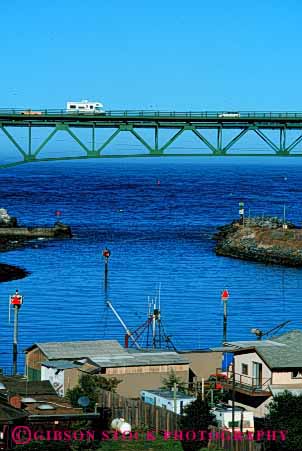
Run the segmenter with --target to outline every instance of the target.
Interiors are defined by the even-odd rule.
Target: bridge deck
[[[202,128],[215,127],[220,126],[228,128],[243,128],[255,124],[264,128],[279,128],[283,125],[289,128],[302,128],[302,112],[238,112],[234,113],[212,112],[173,112],[140,110],[118,111],[109,111],[97,114],[93,113],[76,113],[64,110],[44,110],[0,109],[0,123],[11,126],[21,126],[25,125],[29,122],[36,126],[54,125],[58,122],[61,122],[83,127],[86,123],[89,128],[92,122],[95,126],[103,127],[116,126],[122,123],[127,123],[132,124],[136,127],[152,127],[156,126],[174,128],[181,127],[186,124],[193,124]]]

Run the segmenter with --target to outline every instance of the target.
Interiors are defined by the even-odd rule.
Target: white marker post
[[[10,305],[12,305],[14,309],[14,326],[13,347],[13,375],[17,375],[17,368],[18,346],[18,313],[20,308],[23,303],[23,298],[24,297],[19,294],[18,289],[14,294],[10,296]]]

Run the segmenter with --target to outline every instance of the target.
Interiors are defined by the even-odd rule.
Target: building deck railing
[[[235,387],[243,389],[248,391],[255,392],[269,392],[269,387],[271,383],[271,378],[263,379],[260,382],[259,378],[252,377],[239,373],[235,373]],[[229,385],[233,383],[233,373],[228,371],[227,376],[227,384]]]

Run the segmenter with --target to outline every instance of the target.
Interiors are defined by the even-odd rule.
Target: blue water
[[[162,314],[166,330],[178,349],[204,348],[221,344],[222,336],[222,307],[220,299],[220,291],[226,287],[230,293],[229,303],[228,340],[251,339],[250,328],[258,327],[265,331],[286,320],[293,320],[287,328],[300,328],[302,316],[301,290],[302,286],[301,269],[279,267],[215,256],[212,236],[217,227],[238,217],[238,201],[245,201],[246,214],[255,215],[270,214],[282,217],[285,203],[287,217],[300,225],[302,217],[302,163],[300,159],[245,158],[160,158],[156,159],[111,159],[100,161],[29,164],[8,170],[1,170],[0,179],[1,205],[26,225],[55,223],[55,210],[62,210],[61,220],[71,226],[74,234],[73,239],[35,241],[25,248],[1,254],[0,259],[3,263],[16,264],[27,269],[31,274],[25,279],[0,284],[0,366],[11,366],[11,356],[13,325],[8,323],[8,296],[17,288],[24,294],[24,304],[20,312],[20,351],[36,342],[101,339],[118,339],[122,344],[124,331],[104,301],[102,249],[107,246],[111,249],[108,297],[130,328],[134,329],[146,320],[147,298],[155,294],[159,281],[161,285]],[[23,358],[20,354],[19,361],[23,366]]]

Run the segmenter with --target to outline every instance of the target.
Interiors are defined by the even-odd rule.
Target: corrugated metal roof
[[[11,394],[17,394],[21,395],[28,396],[39,394],[56,394],[56,393],[50,382],[45,380],[43,381],[29,381],[26,379],[19,376],[0,376],[0,382],[4,384],[7,392]]]
[[[155,352],[133,352],[127,350],[123,350],[125,351],[123,355],[115,356],[112,357],[98,356],[91,358],[92,361],[101,367],[106,368],[112,367],[135,366],[164,365],[170,364],[189,364],[189,361],[181,356],[175,352],[165,352],[161,351]]]
[[[302,330],[294,330],[275,337],[274,337],[269,340],[243,341],[225,343],[225,348],[218,348],[226,352],[237,352],[243,350],[255,350],[268,366],[272,369],[302,368]]]
[[[188,360],[174,351],[157,350],[147,351],[140,351],[132,349],[125,349],[115,340],[97,340],[93,341],[56,342],[44,343],[37,343],[35,346],[39,347],[46,356],[48,360],[57,361],[57,367],[55,364],[51,367],[66,369],[70,363],[65,363],[67,358],[77,360],[85,358],[100,367],[108,368],[111,367],[134,366],[154,365],[177,364],[190,364]],[[48,367],[51,364],[47,362]]]
[[[51,361],[45,361],[40,364],[43,366],[45,366],[49,368],[53,368],[61,370],[75,368],[81,367],[82,365],[82,363],[76,363],[72,361],[64,360],[53,360]]]
[[[257,351],[259,354],[268,365],[271,369],[278,368],[302,368],[302,331],[298,330],[294,330],[286,333],[278,337],[272,339],[275,343],[284,345],[277,348],[273,346],[265,348],[264,347],[258,348],[257,346]]]
[[[92,358],[90,357],[98,356],[104,354],[116,354],[120,353],[124,351],[120,344],[115,340],[95,340],[93,341],[84,341],[62,342],[57,342],[37,343],[33,346],[39,347],[44,354],[48,360],[60,359],[77,359],[87,357]],[[27,351],[34,348],[32,347],[28,348]]]
[[[283,344],[279,343],[269,340],[254,340],[250,341],[246,341],[226,342],[223,346],[211,348],[212,351],[229,352],[234,353],[232,352],[243,350],[253,349],[261,347],[274,346],[280,347],[284,346]]]

